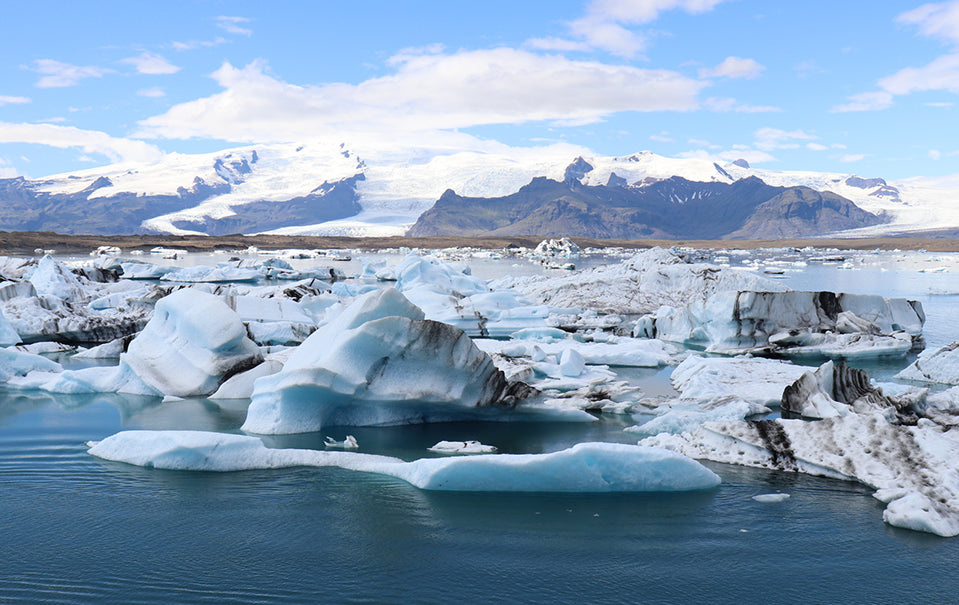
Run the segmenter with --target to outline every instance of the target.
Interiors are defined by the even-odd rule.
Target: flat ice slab
[[[152,468],[206,471],[231,471],[309,466],[335,466],[351,470],[379,473],[396,477],[426,490],[550,492],[625,492],[684,491],[706,489],[719,485],[720,477],[691,458],[664,449],[614,443],[583,443],[562,451],[544,454],[483,454],[467,457],[421,459],[410,462],[391,457],[349,452],[335,452],[295,449],[269,449],[257,437],[199,431],[124,431],[90,445],[89,453],[100,458]]]

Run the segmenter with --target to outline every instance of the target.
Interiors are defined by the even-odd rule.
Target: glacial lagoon
[[[787,472],[705,462],[723,481],[718,487],[688,492],[595,494],[450,492],[422,490],[394,477],[333,467],[267,469],[220,473],[145,468],[90,456],[87,445],[128,429],[195,430],[237,434],[246,417],[246,402],[189,398],[180,400],[116,393],[66,395],[6,388],[0,394],[0,553],[0,600],[64,602],[434,602],[448,600],[511,602],[797,602],[916,603],[943,602],[959,587],[954,577],[959,544],[953,539],[893,527],[882,522],[883,505],[860,483]],[[920,300],[927,318],[922,333],[928,349],[959,341],[959,255],[906,252],[840,252],[769,250],[752,253],[698,251],[707,261],[769,276],[796,290],[827,290]],[[362,452],[412,460],[437,456],[427,449],[443,440],[477,440],[507,454],[556,452],[583,442],[636,443],[637,437],[622,429],[637,423],[628,415],[603,413],[595,422],[460,422],[370,427],[325,427],[321,432],[262,437],[268,447],[325,450],[325,439],[354,436]],[[548,271],[524,258],[470,260],[473,275],[485,279]],[[669,367],[610,369],[648,394],[669,395]],[[875,380],[889,380],[916,357],[862,363]],[[573,261],[585,267],[620,260],[597,255]],[[67,369],[106,362],[58,358]],[[188,256],[184,264],[211,264],[223,259]],[[789,498],[763,502],[754,496],[786,493]],[[341,264],[345,273],[361,270],[357,260]],[[315,258],[290,262],[309,267]],[[396,263],[401,254],[382,257]]]

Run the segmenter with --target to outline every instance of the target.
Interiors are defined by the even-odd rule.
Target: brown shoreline
[[[0,255],[33,254],[36,249],[53,249],[60,253],[87,253],[101,246],[118,246],[122,251],[147,250],[158,246],[179,248],[195,252],[219,250],[242,250],[251,246],[266,250],[289,249],[357,249],[378,250],[403,247],[429,249],[464,247],[500,249],[512,246],[532,248],[547,237],[531,236],[486,237],[437,236],[431,237],[328,237],[261,235],[191,236],[151,235],[67,235],[50,232],[0,232]],[[618,247],[639,249],[657,246],[666,247],[680,246],[709,249],[747,249],[793,247],[833,248],[847,250],[924,250],[936,252],[959,252],[959,239],[931,237],[901,237],[846,239],[805,238],[773,240],[631,240],[570,237],[579,247]]]

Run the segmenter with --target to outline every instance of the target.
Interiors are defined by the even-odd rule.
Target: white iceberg
[[[779,406],[784,389],[802,376],[809,368],[781,361],[762,358],[738,357],[733,358],[690,356],[677,366],[671,374],[672,385],[680,394],[680,399],[702,402],[733,396],[752,403],[775,408]]]
[[[428,449],[428,451],[445,454],[481,454],[496,453],[498,449],[494,446],[486,445],[474,440],[460,441],[447,441],[443,440]]]
[[[874,497],[888,504],[883,516],[884,521],[895,526],[947,536],[959,536],[959,474],[955,470],[955,461],[959,455],[959,442],[950,431],[921,422],[916,427],[889,423],[881,414],[851,414],[816,421],[782,419],[751,422],[709,423],[691,432],[680,435],[662,434],[642,440],[641,445],[665,447],[697,459],[798,472],[841,479],[856,480],[877,490]]]
[[[871,333],[874,326],[887,336],[900,331],[910,336],[920,336],[925,318],[920,302],[901,299],[885,299],[879,296],[814,292],[726,291],[717,293],[706,299],[695,298],[689,303],[677,308],[663,307],[639,320],[633,335],[652,337],[707,349],[713,352],[731,353],[768,350],[775,347],[777,353],[788,354],[789,346],[808,344],[800,340],[791,343],[790,337],[799,337],[808,332],[837,332],[837,321],[844,331],[861,327]],[[862,358],[871,352],[877,356],[904,355],[903,343],[912,340],[892,337],[891,346],[883,346],[875,335],[871,334],[872,340],[855,353]],[[841,346],[829,346],[826,340],[811,345],[820,345],[819,352],[842,351]],[[852,343],[851,338],[832,339],[838,345]],[[775,343],[770,342],[771,337],[777,338]]]
[[[731,290],[752,290],[785,291],[787,287],[776,281],[746,272],[700,263],[688,263],[678,254],[659,248],[653,248],[637,254],[619,264],[594,267],[559,276],[532,276],[500,279],[489,284],[495,289],[513,288],[534,302],[564,309],[590,309],[600,314],[635,315],[650,313],[664,305],[680,307],[694,300],[705,300],[717,292]]]
[[[162,299],[157,303],[154,315],[143,330],[131,342],[126,353],[121,356],[121,366],[128,366],[143,382],[162,394],[184,397],[212,394],[229,376],[257,365],[261,360],[258,348],[248,337],[242,321],[220,298],[194,289],[182,289]]]
[[[959,385],[959,341],[941,347],[934,351],[923,351],[915,361],[896,375],[897,379],[954,385]]]
[[[721,481],[716,474],[690,458],[663,449],[612,443],[583,443],[562,451],[544,454],[483,454],[467,457],[427,458],[406,462],[396,458],[359,453],[290,449],[269,449],[257,437],[195,431],[124,431],[90,445],[89,453],[100,458],[158,469],[207,471],[231,471],[309,466],[322,467],[335,466],[351,470],[386,474],[406,481],[419,488],[429,490],[506,492],[636,492],[704,490],[717,486]]]
[[[5,347],[17,344],[21,342],[20,336],[16,330],[6,318],[0,308],[0,347]]]
[[[478,408],[510,406],[531,392],[523,383],[509,383],[487,355],[480,351],[462,331],[442,323],[423,319],[423,312],[396,290],[389,288],[371,292],[358,298],[331,323],[320,328],[295,349],[280,372],[257,380],[243,431],[261,434],[295,433],[317,431],[328,425],[374,425],[416,423],[455,418]]]

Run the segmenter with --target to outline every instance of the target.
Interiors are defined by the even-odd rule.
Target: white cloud
[[[137,56],[124,59],[120,62],[133,65],[137,70],[141,74],[157,75],[162,74],[172,74],[180,71],[180,67],[170,63],[162,56],[154,53],[144,52]]]
[[[735,99],[731,98],[711,97],[703,101],[703,105],[706,109],[717,112],[761,113],[774,112],[782,111],[781,108],[770,106],[757,106],[741,104]]]
[[[0,158],[0,178],[13,178],[18,176],[17,170],[7,162],[4,158]]]
[[[209,137],[233,141],[293,141],[342,133],[408,133],[420,131],[463,128],[487,124],[511,124],[542,120],[594,121],[612,113],[627,111],[679,111],[696,109],[696,95],[705,84],[666,70],[644,70],[628,66],[569,60],[558,56],[544,56],[514,49],[497,49],[404,57],[393,74],[355,84],[332,83],[315,86],[295,86],[269,76],[265,63],[258,61],[239,69],[227,63],[211,75],[224,90],[212,96],[176,105],[165,113],[140,122],[142,136],[173,138]]]
[[[902,14],[897,17],[898,22],[917,26],[922,34],[931,37],[940,38],[953,43],[959,43],[959,0],[954,0],[950,2],[933,3],[925,4],[917,8]]]
[[[860,161],[868,156],[865,154],[847,154],[840,157],[838,161],[845,163],[852,163]]]
[[[750,164],[773,162],[780,161],[776,158],[765,151],[746,149],[748,150],[734,150],[722,152],[719,155],[720,158],[727,161],[734,161],[740,159],[744,159]]]
[[[806,143],[806,148],[813,151],[822,151],[830,149],[828,146],[817,143],[811,143]]]
[[[93,66],[77,66],[50,59],[39,59],[34,62],[33,71],[43,75],[35,85],[40,88],[65,87],[73,86],[86,78],[99,77],[112,72],[112,70]]]
[[[834,107],[831,111],[836,112],[881,110],[892,106],[894,97],[922,91],[946,91],[959,94],[959,52],[953,52],[938,57],[922,67],[908,67],[879,80],[878,85],[881,91],[864,93],[850,97],[850,103]],[[901,23],[917,26],[921,35],[942,39],[954,45],[959,45],[959,0],[953,0],[949,2],[929,3],[899,15],[896,20]]]
[[[710,69],[702,69],[698,72],[701,78],[715,78],[719,77],[752,79],[758,77],[765,69],[765,67],[752,59],[729,56],[721,63],[715,67]]]
[[[101,154],[116,162],[154,162],[161,158],[163,154],[158,148],[143,141],[112,137],[106,133],[50,124],[6,123],[0,121],[0,143],[28,143],[44,145],[60,148],[77,148],[88,154]]]
[[[919,91],[944,90],[955,93],[959,93],[959,53],[942,55],[925,66],[917,68],[912,67],[903,69],[890,76],[883,78],[879,81],[879,86],[888,93],[894,95],[903,95]]]
[[[201,41],[193,40],[185,42],[175,41],[170,44],[175,50],[180,51],[195,50],[199,48],[208,48],[217,46],[228,42],[228,40],[222,37],[218,37],[213,40],[207,41]]]
[[[811,141],[819,138],[801,130],[789,131],[772,128],[763,128],[758,130],[754,134],[755,140],[754,146],[758,149],[765,151],[769,151],[777,149],[794,149],[801,146],[797,141]]]
[[[836,113],[868,111],[872,111],[885,109],[891,107],[893,103],[893,95],[885,91],[872,92],[862,93],[848,97],[849,103],[844,104],[833,107],[830,111]]]
[[[628,27],[646,24],[656,20],[662,12],[678,9],[693,14],[709,11],[725,0],[593,0],[588,6],[585,15],[569,23],[570,32],[577,41],[568,41],[555,38],[537,39],[526,42],[533,48],[556,50],[577,50],[596,49],[603,50],[622,57],[635,58],[646,49],[646,37]]]
[[[547,38],[536,38],[528,40],[523,45],[527,47],[538,50],[566,52],[583,52],[591,50],[591,46],[584,42],[552,37]]]
[[[142,97],[153,98],[161,98],[166,96],[164,89],[160,87],[153,87],[149,88],[143,89],[137,91],[137,95]]]
[[[653,141],[667,143],[675,142],[670,136],[669,137],[667,132],[661,132],[663,133],[650,135],[648,138]]]
[[[240,24],[247,23],[251,21],[249,18],[233,16],[219,16],[215,18],[216,26],[232,34],[239,35],[251,36],[253,32],[249,29],[240,26]]]
[[[942,155],[940,151],[938,150],[933,149],[928,152],[928,157],[933,160],[937,160],[941,159]]]
[[[8,104],[23,104],[30,103],[32,100],[26,97],[16,96],[8,96],[0,95],[0,106]]]
[[[954,106],[954,102],[928,102],[923,104],[926,106],[938,108],[950,108]]]

